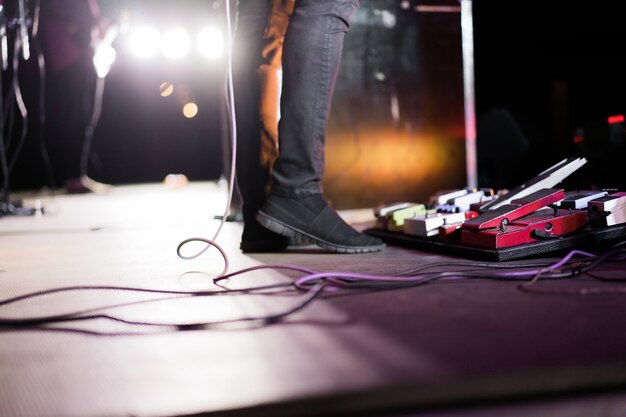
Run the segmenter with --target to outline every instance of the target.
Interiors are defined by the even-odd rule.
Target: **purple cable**
[[[546,268],[546,269],[553,270],[558,268],[565,264],[568,261],[574,256],[577,255],[583,255],[583,256],[592,258],[596,257],[596,255],[586,252],[578,250],[573,250],[567,254],[563,259],[556,263]]]
[[[316,274],[316,271],[295,265],[281,264],[269,264],[265,265],[258,265],[246,268],[223,275],[217,277],[213,279],[214,283],[239,275],[245,274],[245,273],[257,270],[267,269],[271,269],[278,270],[278,269],[289,270],[306,273],[307,274]]]
[[[373,275],[367,274],[348,273],[340,272],[323,272],[321,273],[315,273],[303,276],[294,281],[294,286],[299,289],[306,290],[311,283],[315,283],[315,281],[322,279],[334,283],[340,283],[341,286],[346,286],[345,281],[338,281],[338,279],[348,279],[360,281],[381,282],[416,282],[418,276],[405,277],[399,276]]]
[[[307,290],[309,286],[319,280],[324,280],[333,286],[327,288],[327,290],[350,286],[343,280],[348,280],[378,282],[382,283],[387,282],[391,283],[396,282],[402,283],[415,282],[423,278],[424,274],[416,275],[407,277],[363,274],[339,272],[322,272],[318,273],[311,273],[299,278],[294,281],[294,287],[303,290]],[[532,277],[547,271],[552,271],[559,268],[569,261],[573,256],[580,255],[593,258],[597,255],[578,250],[572,250],[558,262],[541,269],[535,269],[523,271],[511,271],[507,272],[497,271],[484,271],[485,276],[510,277]],[[445,279],[456,279],[461,277],[450,276]]]

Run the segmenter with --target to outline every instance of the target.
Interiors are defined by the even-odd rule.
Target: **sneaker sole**
[[[261,211],[258,211],[256,218],[259,223],[266,228],[276,233],[290,238],[307,240],[325,249],[338,253],[352,254],[381,252],[385,247],[385,244],[372,246],[351,246],[339,245],[331,243],[286,224],[279,221]]]
[[[282,243],[266,242],[240,242],[240,250],[245,253],[259,253],[278,252],[286,249],[290,246],[302,246],[307,245],[312,243],[307,239],[297,237],[293,238],[288,238],[288,241],[283,244]]]

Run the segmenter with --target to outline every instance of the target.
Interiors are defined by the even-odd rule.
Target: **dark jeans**
[[[271,172],[271,192],[281,196],[298,197],[320,193],[324,166],[325,132],[344,41],[351,17],[358,7],[359,0],[294,0],[239,0],[234,50],[234,80],[238,138],[237,177],[244,204],[243,209],[244,221],[251,221],[264,202]],[[282,92],[280,96],[280,119],[276,136],[276,117],[270,116],[278,94],[273,86],[271,70],[277,72],[282,63]],[[278,136],[278,157],[273,165],[272,149]]]

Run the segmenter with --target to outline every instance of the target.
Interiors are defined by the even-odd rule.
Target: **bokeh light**
[[[188,33],[183,28],[175,28],[167,31],[163,36],[162,48],[164,56],[171,59],[180,59],[187,55],[191,46],[191,41]]]
[[[224,36],[222,31],[215,27],[209,26],[201,30],[198,34],[196,39],[198,52],[210,60],[216,60],[222,57],[224,50]]]
[[[162,97],[166,97],[170,96],[173,92],[174,91],[174,87],[172,83],[168,82],[162,82],[159,88],[160,94]]]
[[[149,26],[145,26],[137,29],[130,35],[130,48],[133,54],[140,58],[147,59],[157,54],[161,46],[161,40],[159,32],[156,28]]]
[[[187,118],[192,118],[196,116],[198,112],[198,107],[196,103],[190,102],[186,103],[183,107],[183,115]]]

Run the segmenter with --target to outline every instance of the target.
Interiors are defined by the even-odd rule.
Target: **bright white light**
[[[163,37],[162,49],[163,53],[167,58],[174,59],[179,59],[184,57],[188,53],[191,46],[191,42],[188,33],[184,29],[178,28],[176,29],[172,29],[166,32]]]
[[[137,56],[144,59],[152,57],[159,51],[161,44],[160,34],[154,27],[146,26],[136,30],[131,34],[130,41],[130,47],[132,52]]]
[[[206,27],[199,32],[197,36],[197,51],[209,59],[216,60],[222,57],[224,49],[224,36],[221,30],[215,27]]]
[[[95,48],[93,59],[93,63],[98,77],[103,79],[107,75],[110,70],[112,65],[115,60],[116,56],[116,52],[114,48],[110,45],[106,44],[102,44]]]

